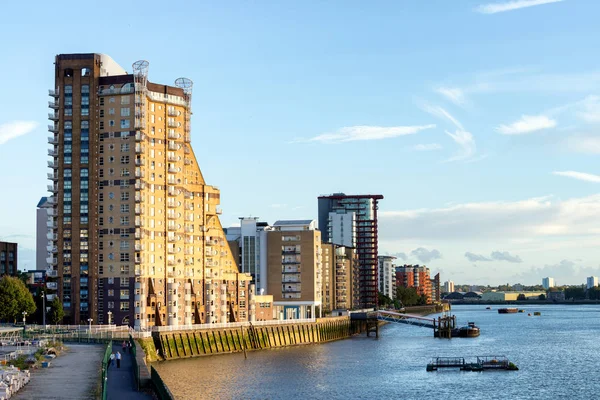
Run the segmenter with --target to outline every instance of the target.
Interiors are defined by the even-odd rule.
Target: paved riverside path
[[[122,357],[121,362],[121,367],[117,369],[116,358],[113,365],[108,367],[108,381],[107,400],[119,400],[123,399],[130,400],[143,400],[152,399],[152,396],[142,392],[137,392],[134,375],[132,358],[134,357],[132,353],[128,352],[124,354],[121,343],[116,341],[113,344],[113,350],[116,355],[117,351],[121,352]]]
[[[67,350],[52,361],[49,368],[43,368],[32,371],[30,382],[14,396],[10,399],[25,400],[73,400],[94,399],[96,391],[99,386],[101,362],[106,345],[66,344]]]

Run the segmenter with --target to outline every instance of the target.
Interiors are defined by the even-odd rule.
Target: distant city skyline
[[[0,196],[0,240],[20,243],[20,269],[35,269],[35,206],[47,192],[47,90],[53,87],[52,63],[57,53],[106,52],[131,73],[130,64],[142,57],[150,61],[151,75],[158,81],[172,81],[173,74],[194,79],[192,143],[207,182],[217,182],[222,193],[223,227],[239,224],[238,217],[258,216],[271,224],[280,219],[317,219],[317,196],[341,192],[349,194],[380,193],[386,197],[379,204],[379,254],[397,256],[397,262],[425,264],[444,281],[474,284],[537,284],[550,275],[560,284],[584,284],[587,277],[600,275],[600,171],[593,167],[600,154],[600,56],[592,51],[600,40],[596,17],[600,12],[600,3],[589,0],[467,0],[459,2],[436,2],[435,8],[422,2],[320,3],[315,1],[229,5],[189,3],[176,40],[162,30],[145,29],[147,21],[181,17],[181,8],[165,9],[163,3],[151,0],[144,6],[107,0],[102,7],[120,9],[120,29],[106,30],[106,19],[91,17],[100,11],[92,3],[62,8],[58,25],[56,4],[42,2],[5,4],[5,15],[28,15],[24,19],[0,25],[0,35],[19,39],[4,43],[0,72],[7,95],[0,99],[0,161],[4,196]],[[73,33],[87,30],[103,31],[98,37]],[[134,55],[127,43],[139,37]]]

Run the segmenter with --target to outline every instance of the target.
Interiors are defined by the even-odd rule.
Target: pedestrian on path
[[[122,343],[122,348],[124,355],[127,351],[127,342],[124,340]]]
[[[131,355],[132,352],[132,345],[131,341],[128,341],[127,344],[128,350]]]
[[[116,356],[117,364],[117,368],[120,368],[121,362],[121,357],[122,357],[120,352],[117,351]]]
[[[110,356],[110,365],[108,366],[112,366],[114,365],[115,355],[114,351],[113,351]]]

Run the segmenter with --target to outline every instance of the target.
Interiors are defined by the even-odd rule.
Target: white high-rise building
[[[598,278],[599,277],[593,276],[587,278],[587,289],[590,289],[597,286],[598,286],[599,281]]]
[[[379,292],[387,296],[393,300],[396,296],[396,278],[395,274],[396,268],[394,261],[397,257],[389,256],[378,256],[378,274],[379,282],[378,284]]]
[[[546,277],[542,279],[542,284],[543,288],[547,290],[553,287],[555,287],[555,283],[554,278],[550,277]]]
[[[446,281],[444,284],[444,292],[449,293],[453,293],[454,291],[454,282],[452,281]]]
[[[48,262],[45,260],[52,255],[53,250],[53,246],[48,244],[53,235],[48,236],[48,221],[54,212],[52,204],[49,203],[47,197],[42,197],[37,205],[36,216],[36,270],[46,270],[48,267]]]

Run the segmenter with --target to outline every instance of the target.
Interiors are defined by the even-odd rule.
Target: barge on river
[[[518,367],[513,363],[508,360],[506,356],[476,356],[476,362],[468,362],[462,357],[434,357],[427,366],[427,371],[436,371],[439,369],[458,369],[462,371],[476,371],[476,372],[488,370],[518,370]]]
[[[499,314],[503,314],[516,313],[518,312],[518,308],[499,308],[498,311]]]

